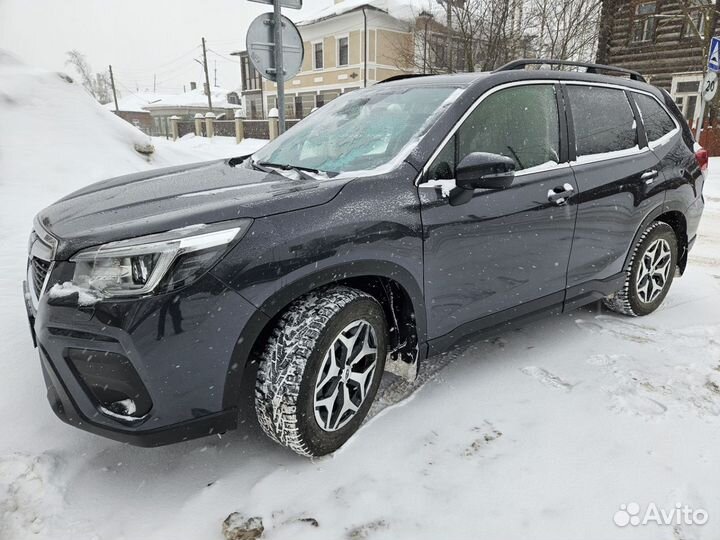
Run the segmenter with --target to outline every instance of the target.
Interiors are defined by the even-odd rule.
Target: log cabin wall
[[[616,0],[604,0],[601,17],[598,57],[598,62],[611,64],[639,71],[647,78],[650,83],[670,91],[674,73],[702,72],[704,47],[702,40],[692,34],[683,15],[681,7],[683,0],[630,1]]]

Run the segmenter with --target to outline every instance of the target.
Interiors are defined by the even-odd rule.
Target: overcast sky
[[[240,85],[239,60],[228,53],[244,48],[246,29],[254,17],[272,7],[244,0],[0,0],[0,48],[12,52],[27,64],[72,73],[72,68],[65,65],[66,51],[76,49],[84,53],[95,71],[103,70],[112,63],[118,87],[123,95],[138,90],[152,90],[153,75],[157,75],[157,92],[178,93],[192,81],[203,82],[202,66],[193,60],[201,58],[200,38],[205,37],[209,48],[208,56],[211,84],[214,84],[214,69],[217,65],[217,85],[233,90]],[[334,0],[304,0],[303,11],[284,9],[283,13],[294,19],[330,5]]]

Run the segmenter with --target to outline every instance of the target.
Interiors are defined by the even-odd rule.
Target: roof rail
[[[415,73],[406,73],[404,74],[396,75],[380,81],[375,84],[380,84],[385,83],[413,78],[424,77],[429,76],[429,74]]]
[[[600,64],[552,59],[520,59],[508,63],[496,69],[495,72],[524,69],[527,65],[550,65],[567,66],[586,67],[586,73],[592,73],[597,74],[599,70],[604,71],[616,72],[629,75],[632,80],[643,82],[647,82],[643,76],[636,71],[618,67]]]

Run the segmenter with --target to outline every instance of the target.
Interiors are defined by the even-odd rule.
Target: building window
[[[259,72],[254,67],[247,56],[241,56],[240,61],[241,61],[242,79],[242,89],[245,91],[259,89],[261,85],[261,78]]]
[[[698,93],[700,81],[681,81],[676,83],[675,93],[687,93],[694,94]]]
[[[245,97],[247,107],[246,116],[250,119],[263,119],[262,99],[260,94],[252,94]]]
[[[633,41],[638,42],[654,41],[655,36],[656,20],[655,16],[656,10],[656,2],[646,2],[637,5],[635,13],[635,18],[633,30]]]
[[[349,37],[342,37],[337,40],[338,54],[338,66],[345,66],[349,64]]]
[[[312,44],[313,50],[313,70],[319,70],[323,69],[324,65],[324,61],[323,42],[317,42]]]
[[[694,75],[683,75],[674,77],[671,86],[671,95],[683,115],[690,124],[694,123],[699,116],[700,104],[698,101],[698,94],[703,74],[699,73]]]
[[[698,38],[702,39],[704,35],[704,28],[705,18],[702,10],[697,10],[692,12],[688,15],[688,19],[684,21],[682,36],[685,38]]]

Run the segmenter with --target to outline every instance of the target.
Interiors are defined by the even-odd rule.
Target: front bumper
[[[60,419],[73,426],[108,438],[141,446],[157,446],[226,431],[237,426],[237,404],[227,402],[228,377],[244,370],[244,359],[238,358],[237,349],[247,322],[257,316],[256,308],[209,273],[194,284],[175,293],[130,300],[102,302],[88,308],[81,308],[71,299],[52,299],[46,294],[41,298],[36,312],[31,302],[26,302],[31,329],[38,347],[50,405]],[[113,407],[128,400],[133,406],[120,414]],[[59,264],[56,273],[63,274],[63,264]]]

